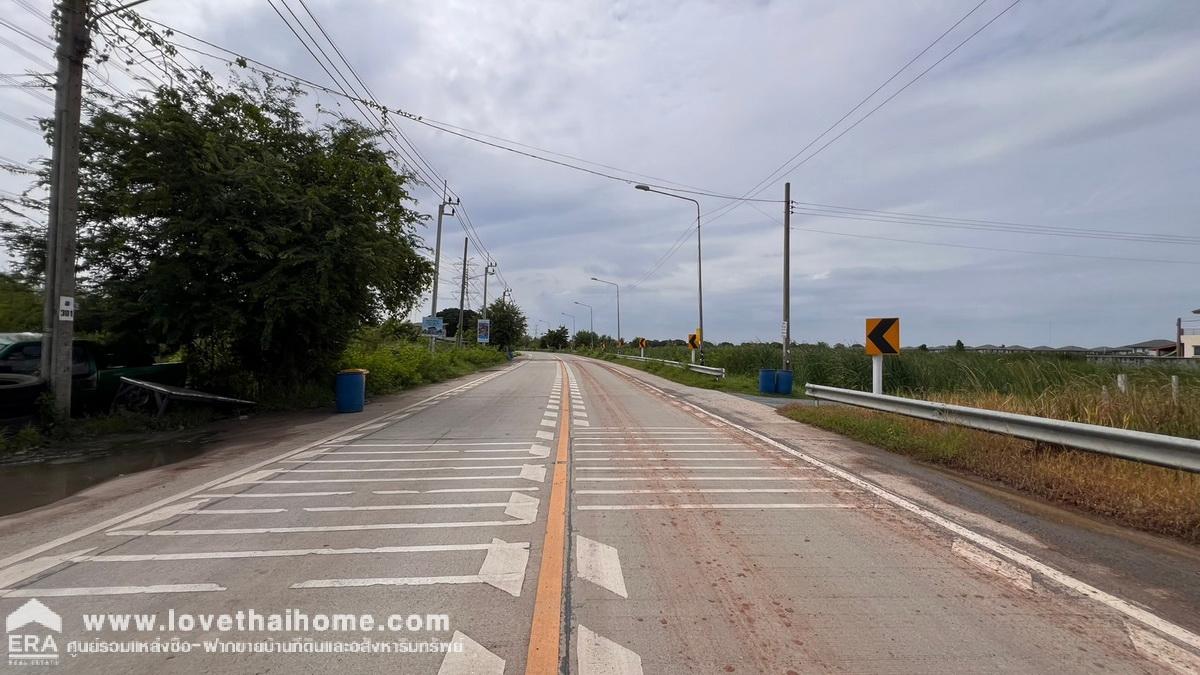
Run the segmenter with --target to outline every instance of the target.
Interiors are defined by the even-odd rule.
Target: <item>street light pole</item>
[[[700,364],[704,364],[703,339],[704,341],[703,304],[702,261],[701,228],[701,208],[697,200],[672,193],[654,189],[647,185],[639,184],[634,187],[641,191],[651,192],[691,202],[696,206],[697,256],[698,311],[698,322],[699,342],[698,348]]]
[[[591,280],[614,286],[616,290],[616,306],[617,328],[617,332],[618,346],[620,346],[622,338],[621,331],[620,308],[620,289],[619,284],[594,277],[591,277]]]
[[[572,319],[572,340],[576,332],[575,325],[575,316],[561,311],[561,315]]]
[[[589,311],[589,323],[591,335],[590,339],[591,346],[594,350],[594,341],[595,337],[594,324],[594,319],[593,306],[573,300],[574,304],[586,307]]]

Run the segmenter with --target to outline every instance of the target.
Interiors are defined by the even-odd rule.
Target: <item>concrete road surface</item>
[[[1121,588],[1075,573],[1014,525],[911,495],[911,490],[830,460],[819,443],[793,442],[746,407],[762,404],[671,387],[644,373],[590,360],[535,354],[498,369],[410,395],[282,440],[265,438],[201,462],[144,473],[81,501],[0,520],[0,615],[6,616],[6,667],[16,672],[174,672],[627,673],[1200,672],[1196,607],[1130,601]]]

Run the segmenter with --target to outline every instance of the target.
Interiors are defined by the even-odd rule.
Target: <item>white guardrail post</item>
[[[1200,441],[1186,438],[975,408],[810,384],[805,384],[805,393],[813,398],[951,424],[1084,450],[1165,467],[1200,473]]]

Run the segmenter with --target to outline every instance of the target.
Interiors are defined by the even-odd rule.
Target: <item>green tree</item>
[[[489,305],[487,315],[491,323],[490,330],[490,343],[508,350],[519,344],[524,337],[527,326],[527,319],[516,304],[503,298],[499,298]]]
[[[9,275],[0,273],[0,332],[15,332],[40,331],[42,323],[42,304],[40,292],[21,281]]]
[[[575,347],[580,347],[589,348],[594,345],[598,347],[601,341],[598,335],[592,331],[584,330],[580,330],[575,334],[573,343]]]
[[[411,176],[392,169],[393,156],[378,147],[378,133],[346,118],[314,128],[297,112],[298,89],[281,87],[269,80],[241,82],[223,89],[204,76],[116,100],[85,121],[82,128],[78,263],[81,288],[103,297],[110,317],[105,331],[185,351],[193,365],[205,364],[207,372],[249,373],[253,381],[284,385],[313,377],[333,366],[356,328],[407,313],[431,278],[431,266],[421,255],[415,228],[422,217],[409,208]],[[43,228],[7,221],[5,237],[26,276],[38,276],[44,259]]]
[[[965,351],[965,346],[962,340],[960,339],[955,341],[954,350],[960,352]]]
[[[446,337],[451,338],[456,337],[458,328],[459,314],[460,312],[459,308],[445,308],[435,315],[443,319]],[[467,309],[462,312],[463,316],[463,327],[464,333],[469,332],[474,333],[477,328],[477,324],[478,314],[473,310]]]
[[[553,330],[549,330],[541,337],[541,347],[549,349],[566,349],[569,343],[569,331],[565,326],[561,326]]]

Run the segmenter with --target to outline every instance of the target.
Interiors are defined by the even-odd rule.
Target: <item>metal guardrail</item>
[[[725,368],[720,368],[660,359],[619,354],[614,354],[617,358],[621,358],[644,362],[649,362],[660,363],[674,367],[685,368],[700,373],[714,376],[720,378],[725,378]]]
[[[1200,472],[1200,441],[1165,435],[947,404],[810,384],[805,384],[805,392],[809,397],[957,425],[1119,457],[1126,459],[1193,472]]]

